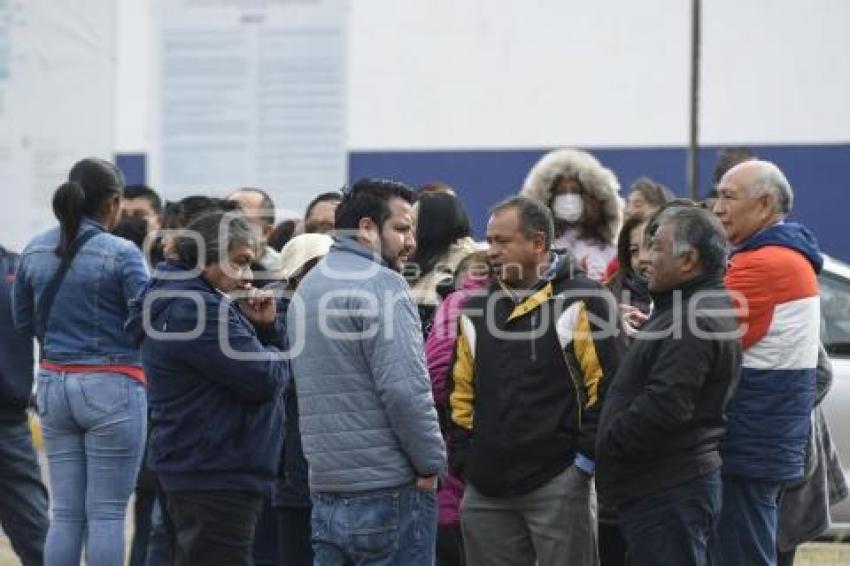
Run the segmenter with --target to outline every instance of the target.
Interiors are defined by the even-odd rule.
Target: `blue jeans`
[[[749,566],[775,566],[777,562],[776,538],[778,522],[778,511],[783,483],[778,481],[752,479],[723,475],[723,504],[720,520],[711,543],[712,566],[732,566],[745,563]]]
[[[704,565],[708,563],[708,540],[717,522],[721,506],[721,483],[719,469],[702,477],[686,482],[666,491],[635,500],[619,507],[622,532],[627,542],[629,566],[671,566]]]
[[[27,421],[18,423],[0,423],[0,524],[7,535],[14,550],[24,566],[43,564],[43,552],[48,526],[48,505],[47,492],[42,481],[29,427]]]
[[[418,490],[413,486],[349,494],[313,494],[312,522],[314,559],[314,566],[432,566],[435,555],[437,520],[436,492]]]
[[[84,538],[88,563],[106,566],[124,566],[124,522],[127,503],[134,489],[143,451],[146,428],[146,392],[141,384],[124,375],[109,373],[69,373],[40,370],[38,377],[37,402],[47,453],[53,508],[45,552],[45,562],[59,566],[79,564]]]

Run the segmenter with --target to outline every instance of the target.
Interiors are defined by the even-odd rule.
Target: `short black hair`
[[[316,205],[322,202],[335,202],[339,203],[342,199],[342,195],[340,191],[328,191],[320,194],[311,200],[307,206],[304,216],[305,221],[309,217]]]
[[[259,188],[253,187],[243,187],[234,191],[228,198],[228,200],[238,193],[251,193],[260,195],[261,199],[261,208],[262,212],[259,216],[263,223],[269,226],[274,226],[276,218],[275,213],[275,205],[270,195],[265,191]]]
[[[535,233],[543,233],[545,246],[549,250],[554,239],[554,221],[549,207],[538,201],[524,196],[514,196],[500,202],[491,208],[491,215],[509,209],[517,209],[521,230],[526,239],[531,239]]]
[[[237,203],[229,200],[201,195],[193,195],[184,198],[176,203],[168,203],[165,216],[163,220],[163,227],[170,229],[186,228],[194,219],[206,213],[235,211],[239,208]]]
[[[352,233],[357,231],[361,218],[370,218],[380,228],[391,215],[389,204],[390,199],[399,198],[412,205],[417,198],[413,189],[404,183],[387,179],[371,178],[365,178],[357,181],[349,189],[345,191],[335,213],[335,226],[337,231],[348,231]]]
[[[716,163],[713,175],[714,186],[716,186],[727,172],[735,166],[741,163],[752,160],[757,159],[755,152],[751,148],[740,146],[735,147],[725,147],[718,150]]]
[[[163,207],[161,198],[156,191],[147,185],[138,184],[124,186],[123,199],[132,199],[143,198],[148,200],[156,214],[161,214]]]
[[[278,223],[269,235],[267,239],[267,245],[279,252],[294,235],[299,223],[293,219],[288,219]]]

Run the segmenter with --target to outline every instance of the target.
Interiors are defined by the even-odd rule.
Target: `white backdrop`
[[[53,191],[65,178],[72,163],[83,156],[97,156],[110,159],[115,148],[116,16],[114,0],[78,0],[72,3],[62,0],[2,0],[0,6],[0,44],[8,48],[0,49],[0,185],[4,199],[0,211],[0,243],[18,249],[37,231],[53,223],[51,200]]]
[[[152,77],[158,85],[152,100],[153,135],[148,162],[151,182],[172,198],[205,191],[226,193],[240,186],[259,186],[269,191],[277,204],[306,203],[318,190],[339,188],[347,178],[347,151],[345,125],[348,0],[314,0],[305,3],[288,0],[161,0],[157,5]]]
[[[601,0],[593,2],[569,0],[354,0],[350,6],[347,46],[346,143],[348,150],[535,148],[565,144],[618,147],[681,146],[687,141],[687,107],[689,4],[686,0]],[[0,210],[0,243],[20,243],[51,220],[48,197],[71,162],[81,155],[152,151],[155,144],[155,33],[153,0],[0,0],[0,7],[20,6],[31,27],[13,30],[9,67],[21,81],[12,91],[0,71],[0,180],[6,203]],[[850,142],[850,3],[843,0],[711,0],[703,2],[703,55],[700,142],[707,144],[797,144]],[[17,57],[30,52],[38,64],[25,71]],[[281,204],[299,210],[304,205],[300,196]],[[12,172],[7,164],[13,151],[17,167]],[[0,38],[0,70],[5,62]]]

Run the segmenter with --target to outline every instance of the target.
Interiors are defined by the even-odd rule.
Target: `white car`
[[[822,320],[821,325],[821,338],[829,354],[833,367],[833,379],[831,389],[823,402],[823,409],[829,426],[832,439],[841,458],[845,476],[850,482],[850,265],[831,258],[826,257],[824,268],[819,278],[820,287]],[[831,508],[833,526],[831,535],[850,534],[850,497]]]

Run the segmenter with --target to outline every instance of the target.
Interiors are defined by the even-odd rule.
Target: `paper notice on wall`
[[[169,199],[201,192],[223,195],[238,187],[257,186],[271,193],[279,209],[300,211],[314,194],[340,187],[347,177],[346,119],[345,110],[347,0],[167,0],[158,2],[159,37],[157,58],[159,70],[156,134],[150,160],[152,180]]]
[[[0,187],[5,203],[0,209],[0,244],[18,249],[37,232],[55,223],[51,209],[52,194],[75,161],[88,156],[112,158],[115,123],[114,117],[116,12],[114,0],[89,0],[71,3],[63,0],[0,0]]]

